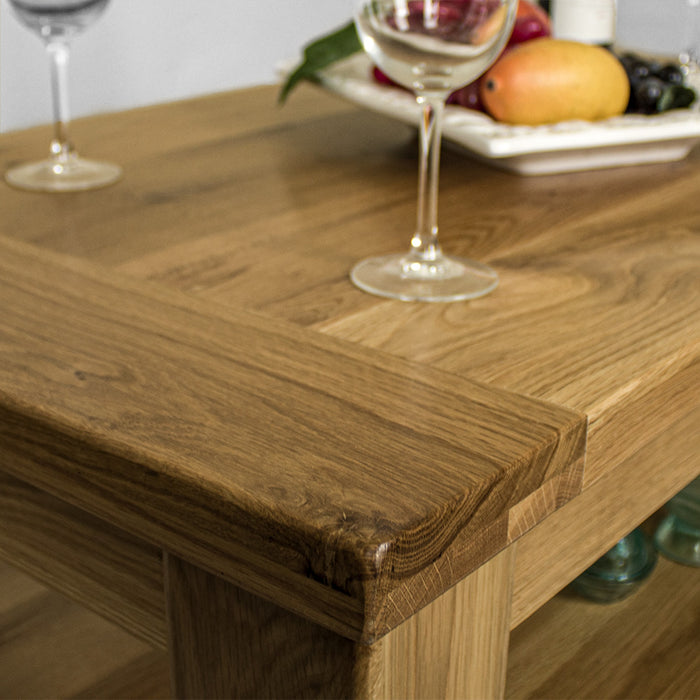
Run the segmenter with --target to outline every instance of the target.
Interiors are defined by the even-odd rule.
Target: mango
[[[547,37],[535,39],[515,46],[502,55],[480,81],[480,97],[487,112],[496,120],[512,124],[537,125],[570,120],[594,121],[622,114],[628,104],[630,89],[628,77],[620,61],[607,49],[578,42]]]

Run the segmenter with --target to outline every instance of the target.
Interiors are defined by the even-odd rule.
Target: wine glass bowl
[[[108,5],[109,0],[10,0],[10,4],[20,22],[46,41],[61,39],[70,39],[87,28],[101,15]]]
[[[445,256],[438,242],[437,201],[440,151],[444,105],[450,93],[472,82],[486,71],[496,59],[507,42],[515,20],[518,0],[355,0],[355,25],[364,50],[379,69],[395,82],[413,91],[422,109],[420,128],[420,156],[416,229],[408,253],[369,258],[358,263],[351,272],[351,279],[361,289],[377,295],[411,301],[453,301],[479,297],[493,290],[498,285],[498,274],[489,266],[466,259]]]
[[[381,70],[396,82],[418,93],[430,92],[447,94],[471,82],[485,71],[497,57],[508,37],[503,35],[513,27],[508,18],[508,4],[496,0],[380,0],[360,0],[355,22],[364,49]]]
[[[80,157],[72,145],[68,133],[69,117],[67,72],[71,40],[94,22],[107,7],[109,0],[8,0],[18,20],[43,40],[50,61],[54,133],[50,146],[49,157],[43,160],[19,165],[8,170],[5,174],[5,179],[10,185],[23,189],[56,192],[67,192],[91,189],[108,185],[120,179],[122,172],[120,167],[112,163],[90,160]]]

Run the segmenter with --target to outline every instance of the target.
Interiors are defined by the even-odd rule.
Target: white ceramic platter
[[[659,115],[626,115],[597,122],[571,121],[536,127],[506,125],[496,122],[484,114],[456,106],[448,106],[445,113],[444,138],[467,150],[469,154],[504,169],[524,175],[537,175],[681,160],[685,157],[700,137],[700,113],[691,109],[676,110]],[[361,106],[411,125],[419,124],[420,109],[411,94],[403,90],[379,84],[372,79],[369,60],[364,54],[358,54],[325,70],[320,77],[322,86]]]

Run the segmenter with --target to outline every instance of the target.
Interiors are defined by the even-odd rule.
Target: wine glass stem
[[[416,98],[423,109],[420,130],[419,179],[418,188],[418,201],[416,230],[411,242],[411,259],[423,263],[427,263],[439,260],[442,254],[438,241],[438,191],[442,126],[445,101],[444,97],[420,95]]]
[[[73,149],[68,136],[69,116],[68,85],[68,72],[69,48],[66,43],[59,41],[51,41],[45,46],[50,59],[51,81],[54,123],[54,135],[51,145],[51,153],[55,159],[65,161]]]

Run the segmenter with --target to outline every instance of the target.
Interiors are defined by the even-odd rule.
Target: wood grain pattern
[[[564,699],[593,698],[601,700],[647,697],[692,700],[700,695],[696,629],[700,591],[696,570],[660,559],[649,581],[634,596],[612,607],[593,604],[564,591],[511,633],[505,697],[510,699],[552,697]],[[9,567],[0,564],[0,698],[37,697],[140,699],[171,697],[165,653],[148,651],[141,642],[127,638],[123,632],[39,585]],[[100,663],[84,664],[82,653],[95,645],[108,654]],[[49,621],[60,619],[60,625],[53,629]],[[48,643],[51,653],[40,655]]]
[[[355,683],[357,656],[356,643],[244,591],[173,556],[165,559],[173,696],[180,698],[343,698],[366,696]]]
[[[700,215],[689,202],[699,182],[692,173],[688,184],[674,178],[647,193],[642,203],[635,192],[624,209],[618,202],[606,213],[604,194],[594,211],[581,211],[577,219],[543,231],[526,244],[488,260],[502,271],[501,290],[475,304],[438,308],[380,303],[367,311],[318,324],[319,330],[460,374],[576,408],[588,416],[590,423],[585,483],[591,483],[634,450],[634,441],[618,440],[619,434],[663,432],[673,418],[675,407],[668,398],[692,407],[698,399],[693,386],[673,384],[678,373],[698,360],[700,349],[700,246],[694,222]],[[674,218],[671,230],[666,222],[669,211],[684,211]]]
[[[672,423],[673,409],[645,398],[699,356],[698,300],[697,206],[692,195],[700,185],[696,154],[680,163],[612,171],[537,178],[513,178],[446,152],[443,164],[441,214],[445,247],[490,261],[502,271],[499,292],[477,302],[441,307],[408,305],[373,299],[351,288],[346,272],[359,256],[404,247],[413,218],[415,144],[391,122],[350,108],[318,92],[300,91],[284,110],[265,109],[265,90],[245,95],[261,114],[260,126],[252,128],[236,100],[224,96],[176,109],[162,107],[123,116],[125,129],[152,138],[131,178],[131,186],[100,193],[100,206],[110,208],[109,230],[104,230],[103,216],[87,220],[85,207],[58,232],[47,225],[74,215],[75,207],[51,200],[33,214],[32,226],[12,227],[12,236],[34,231],[43,243],[78,255],[121,265],[123,270],[227,305],[250,307],[447,370],[574,407],[588,415],[591,423],[586,482],[592,482],[613,466],[630,443],[614,437],[631,429],[664,431],[658,408],[665,408]],[[156,155],[158,149],[183,163],[182,171],[196,174],[197,187],[186,188],[173,172],[170,197]],[[181,145],[171,130],[159,135],[152,126],[166,114],[176,133],[188,133]],[[137,212],[148,235],[124,237],[111,227],[133,228]],[[260,182],[266,172],[265,185],[253,195],[247,184]],[[219,165],[212,169],[212,148],[218,148]],[[267,91],[268,107],[274,103],[274,90]],[[641,404],[650,412],[640,420]],[[695,400],[686,386],[685,401]],[[333,139],[319,138],[335,129]],[[471,196],[480,206],[468,207]]]
[[[212,313],[205,304],[99,272],[6,241],[2,243],[0,294],[8,314],[0,333],[4,362],[0,373],[2,454],[8,471],[157,545],[188,558],[244,587],[264,588],[266,595],[289,600],[289,606],[355,636],[375,637],[374,617],[388,592],[447,552],[456,536],[474,537],[545,482],[568,471],[583,452],[585,421],[574,412],[453,378],[430,368],[396,360],[240,311]],[[437,582],[446,588],[467,574],[454,560],[451,577]],[[32,346],[33,362],[28,369],[23,348]]]
[[[700,696],[700,657],[698,653],[700,621],[700,570],[675,564],[661,557],[650,577],[634,595],[614,605],[600,605],[579,597],[566,590],[512,632],[506,693],[508,700],[547,698],[574,698],[582,700],[653,698],[660,700],[692,700]]]
[[[123,270],[229,305],[252,307],[387,351],[573,407],[590,415],[591,437],[586,481],[593,481],[616,463],[617,451],[629,443],[613,438],[631,425],[646,394],[698,357],[697,300],[697,206],[692,195],[700,184],[694,157],[681,163],[612,171],[539,178],[515,178],[446,153],[441,206],[445,246],[495,263],[502,273],[499,292],[477,302],[440,308],[376,300],[351,288],[346,272],[359,256],[404,246],[413,218],[414,144],[390,122],[336,102],[319,92],[300,91],[285,110],[264,109],[265,90],[247,94],[252,109],[261,110],[261,124],[254,130],[234,99],[224,96],[178,110],[162,107],[123,116],[125,129],[150,137],[144,161],[132,172],[132,190],[122,187],[99,194],[101,204],[126,228],[133,226],[131,211],[146,217],[147,236],[119,236],[99,218],[71,220],[61,234],[48,230],[43,216],[54,222],[76,210],[64,202],[44,201],[31,226],[11,229],[14,236],[32,229],[43,243],[94,259],[116,262],[118,254]],[[147,161],[159,149],[182,162],[184,172],[195,173],[198,186],[184,189],[175,172],[166,206],[153,206],[155,182],[167,189],[159,163]],[[171,131],[158,135],[152,126],[167,113],[175,131],[188,133],[181,146]],[[222,161],[241,168],[225,178],[210,165],[214,143]],[[653,410],[639,432],[665,429]],[[248,181],[259,182],[263,171],[268,174],[256,197],[247,189]],[[200,124],[204,114],[212,135],[209,139]],[[333,139],[321,139],[318,135],[336,129]],[[480,207],[469,208],[470,191]],[[274,103],[274,90],[268,90],[269,106]]]
[[[507,549],[373,645],[367,646],[346,639],[241,590],[174,557],[166,558],[166,575],[174,692],[177,698],[229,697],[290,698],[361,698],[407,700],[425,698],[499,698],[504,694],[509,631],[511,587],[514,548]]]
[[[696,409],[680,420],[673,428],[649,441],[638,445],[638,450],[614,471],[601,479],[518,541],[511,625],[514,629],[618,541],[646,519],[686,485],[700,472],[698,461],[698,427],[700,423],[700,409]],[[655,489],[640,488],[652,483]]]
[[[375,661],[375,668],[379,669],[371,687],[361,697],[403,700],[427,698],[477,698],[484,700],[504,697],[509,634],[512,570],[516,546],[512,546],[502,552],[390,633],[373,648],[372,653],[383,657],[380,663]]]
[[[123,630],[82,607],[36,583],[30,578],[0,562],[0,698],[11,700],[22,698],[129,698],[133,700],[171,697],[164,651],[155,651]]]
[[[275,88],[262,88],[80,121],[83,147],[125,165],[125,180],[105,190],[60,197],[4,189],[0,245],[0,470],[189,563],[218,589],[229,585],[343,639],[342,646],[391,638],[402,622],[438,613],[440,596],[517,540],[512,625],[524,618],[697,472],[700,345],[700,150],[682,163],[538,178],[517,178],[445,150],[441,182],[442,241],[445,249],[492,263],[502,276],[496,293],[465,304],[415,305],[374,298],[352,287],[346,273],[360,256],[405,248],[414,219],[416,150],[410,130],[304,86],[283,111],[274,107]],[[0,165],[6,166],[45,148],[45,129],[0,136]],[[353,677],[376,683],[389,663],[380,653],[357,656]]]
[[[580,458],[569,472],[550,480],[516,506],[510,510],[508,520],[508,542],[514,542],[541,522],[549,515],[568,502],[581,492],[581,487],[584,470],[584,459]]]
[[[345,148],[343,169],[328,158],[320,171],[312,166],[322,149],[336,134],[337,126],[330,117],[337,115],[364,141],[363,152],[369,156],[381,143],[381,134],[362,134],[362,124],[352,126],[347,103],[304,89],[282,109],[277,106],[275,89],[268,87],[133,110],[74,122],[83,150],[122,164],[126,177],[110,188],[52,198],[3,186],[3,234],[109,266],[125,264],[212,234],[226,236],[252,229],[257,233],[239,252],[262,252],[262,236],[269,242],[274,231],[293,236],[310,216],[327,215],[327,208],[315,194],[324,182],[329,192],[342,185],[346,175],[356,180],[363,176],[363,164],[353,155],[354,147]],[[3,136],[0,162],[3,168],[45,153],[51,127],[39,127]],[[306,124],[302,138],[293,133],[293,123]],[[278,245],[276,259],[285,251]]]
[[[164,649],[167,641],[163,587],[161,552],[156,548],[134,539],[122,531],[14,478],[0,472],[0,558],[41,579],[64,594],[121,626],[153,646]]]

